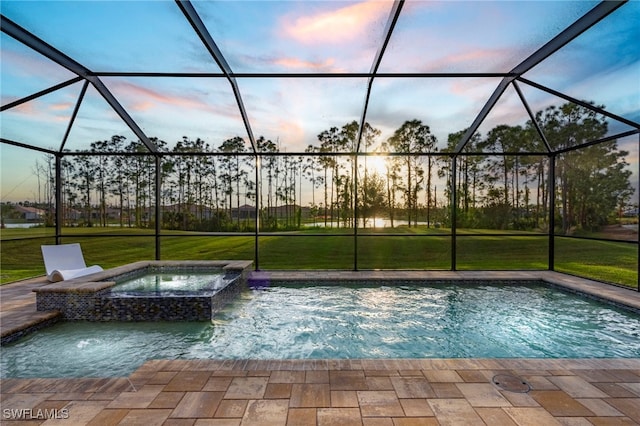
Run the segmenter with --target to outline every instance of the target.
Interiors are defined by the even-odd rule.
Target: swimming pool
[[[128,375],[148,359],[293,359],[358,358],[640,358],[640,315],[544,285],[454,284],[435,285],[319,286],[314,285],[278,286],[244,292],[210,322],[64,323],[40,331],[2,349],[1,377],[108,377]]]

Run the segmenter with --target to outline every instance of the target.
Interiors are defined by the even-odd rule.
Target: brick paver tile
[[[30,409],[35,407],[41,404],[53,395],[44,393],[40,394],[18,393],[11,394],[3,393],[2,398],[2,409]],[[4,382],[1,383],[4,385]]]
[[[501,393],[509,402],[512,406],[525,407],[538,407],[541,405],[528,393],[514,392],[502,391]]]
[[[592,384],[596,384],[593,382],[615,382],[619,379],[614,375],[605,370],[576,370],[576,374]]]
[[[115,399],[109,403],[108,408],[147,408],[160,393],[163,389],[163,385],[146,385],[136,392],[123,392]]]
[[[263,398],[269,379],[268,377],[234,377],[224,396],[225,399],[258,399]]]
[[[532,389],[537,390],[559,390],[558,386],[548,380],[547,376],[540,376],[534,375],[532,376],[526,375],[519,376],[528,383]]]
[[[305,371],[305,383],[330,383],[329,378],[329,371],[323,370],[325,371]]]
[[[131,391],[135,390],[132,384],[128,379],[124,378],[114,378],[106,381],[100,388],[95,391],[101,393],[119,393],[125,391]]]
[[[401,375],[395,370],[381,370],[365,369],[364,371],[365,377],[377,377],[381,376],[386,377],[397,376]]]
[[[294,386],[290,383],[268,383],[266,389],[264,396],[264,399],[275,399],[290,398],[291,394],[292,386]]]
[[[222,400],[219,404],[217,409],[214,415],[215,418],[242,418],[245,412],[248,402],[247,400],[237,400]]]
[[[166,385],[163,391],[201,391],[209,379],[209,375],[200,371],[179,371]]]
[[[165,420],[162,426],[192,426],[195,424],[196,420],[195,418],[187,419],[188,418],[183,419],[179,418],[170,418],[166,420]]]
[[[617,377],[617,382],[640,382],[640,371],[635,372],[631,370],[625,370],[613,369],[608,371]]]
[[[423,372],[423,370],[399,370],[398,372],[400,376],[407,377],[413,376],[424,377]]]
[[[623,416],[623,414],[619,411],[610,405],[605,401],[601,399],[576,399],[576,401],[586,407],[596,415],[602,417]]]
[[[464,382],[475,382],[484,383],[489,382],[487,378],[486,373],[481,370],[457,370],[458,375],[461,377]]]
[[[439,426],[438,420],[434,417],[405,417],[403,418],[393,418],[393,425],[396,426]]]
[[[162,392],[157,395],[157,397],[149,404],[148,408],[167,408],[174,409],[178,404],[183,397],[185,392]]]
[[[364,373],[363,371],[352,371],[348,370],[342,371],[331,370],[330,373],[330,380],[331,390],[363,390],[368,388]]]
[[[290,408],[288,411],[287,426],[306,426],[315,425],[317,420],[317,408]]]
[[[606,398],[605,401],[630,418],[639,423],[640,423],[640,398]]]
[[[391,380],[393,386],[396,393],[399,398],[435,398],[436,395],[429,383],[425,378],[411,377],[392,377]]]
[[[588,419],[589,425],[602,426],[636,426],[639,424],[627,417],[589,417]],[[562,424],[566,425],[569,423],[565,422]]]
[[[356,391],[330,391],[331,404],[330,404],[332,408],[347,407],[358,407],[358,400],[357,396]]]
[[[628,390],[633,393],[635,397],[640,397],[640,382],[636,383],[620,383],[620,386]]]
[[[395,392],[391,391],[358,391],[357,394],[361,412],[363,417],[383,416],[388,417],[399,416],[403,416],[404,412]]]
[[[493,384],[473,383],[457,383],[456,385],[470,404],[474,407],[498,407],[511,406],[508,400],[505,399]]]
[[[120,424],[130,426],[148,426],[163,425],[171,413],[171,409],[133,409],[123,418]]]
[[[363,426],[394,426],[394,422],[392,418],[388,417],[364,417],[363,419],[362,417]]]
[[[172,371],[169,372],[165,371],[161,371],[156,373],[147,381],[147,384],[161,384],[165,385],[169,383],[175,376],[178,372]]]
[[[285,400],[251,400],[249,402],[241,423],[244,426],[282,426],[286,425],[288,412],[288,402]]]
[[[413,417],[431,417],[435,416],[431,408],[428,403],[427,399],[399,399],[400,403],[403,409],[406,416]]]
[[[501,409],[506,412],[519,426],[562,426],[562,424],[543,408],[527,407],[505,407]]]
[[[482,421],[476,412],[466,400],[462,399],[429,399],[428,402],[440,425],[445,426],[456,426],[481,425]]]
[[[475,408],[477,413],[487,425],[513,426],[517,426],[517,425],[502,408]]]
[[[305,383],[305,371],[273,371],[270,376],[269,383]]]
[[[36,410],[60,410],[62,409],[70,403],[70,401],[66,400],[46,400],[32,408]]]
[[[113,400],[119,396],[120,392],[111,392],[105,393],[99,392],[91,395],[88,399],[89,400],[104,400],[109,401]]]
[[[319,408],[317,412],[317,426],[362,426],[362,423],[360,415],[360,410],[357,408]]]
[[[460,426],[476,424],[482,424],[482,421],[471,405],[465,399],[429,399],[428,402],[439,423],[442,425]]]
[[[555,420],[558,421],[561,425],[566,426],[594,426],[587,418],[583,417],[555,417]]]
[[[376,377],[366,377],[365,379],[367,387],[362,390],[394,390],[393,385],[391,382],[390,377],[380,377],[374,376]]]
[[[190,418],[213,417],[220,402],[223,396],[223,392],[187,392],[176,407],[171,413],[170,417],[175,418]]]
[[[423,373],[426,378],[431,382],[461,382],[466,381],[454,370],[424,370]],[[486,378],[484,378],[483,382],[486,382]]]
[[[118,425],[125,416],[129,413],[129,409],[105,409],[101,411],[87,423],[87,426],[103,426]]]
[[[594,386],[606,393],[609,397],[618,398],[632,398],[637,396],[632,392],[621,385],[622,384],[615,383],[594,383]]]
[[[196,419],[194,426],[241,426],[241,419]]]
[[[204,391],[221,391],[226,392],[233,378],[231,377],[210,377],[207,382],[201,390]]]
[[[462,398],[463,395],[459,388],[453,383],[430,383],[431,386],[436,395],[437,398]]]
[[[582,378],[577,376],[561,376],[557,377],[549,377],[548,379],[562,390],[572,397],[577,398],[605,398],[609,395],[607,395],[599,389]]]
[[[303,408],[305,407],[326,408],[330,407],[330,388],[328,384],[293,384],[292,386],[291,397],[289,403],[291,407]]]
[[[531,396],[546,410],[554,416],[594,416],[594,413],[571,397],[566,393],[562,391],[532,391]]]

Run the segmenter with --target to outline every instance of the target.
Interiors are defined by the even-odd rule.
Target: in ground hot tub
[[[50,285],[37,289],[37,310],[59,310],[64,320],[113,321],[198,321],[211,320],[217,311],[239,294],[246,281],[246,276],[251,265],[251,261],[240,261],[228,262],[217,261],[177,262],[159,261],[155,262],[140,262],[78,279]]]

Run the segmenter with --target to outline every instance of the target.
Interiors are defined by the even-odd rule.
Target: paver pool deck
[[[357,360],[149,360],[128,377],[65,379],[46,378],[30,379],[7,378],[0,380],[0,424],[141,425],[418,425],[615,425],[640,424],[640,358],[628,359],[411,359]],[[471,272],[377,271],[347,272],[275,271],[269,273],[273,279],[311,280],[442,279],[540,279],[640,309],[640,293],[553,272]],[[0,286],[0,329],[3,336],[30,325],[51,321],[57,313],[36,311],[33,289],[48,284],[41,278]],[[516,385],[526,382],[531,389],[526,393],[518,387],[511,389],[493,378],[504,375],[516,381]]]

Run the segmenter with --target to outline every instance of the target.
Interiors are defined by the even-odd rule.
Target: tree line
[[[603,139],[608,133],[607,121],[592,110],[578,105],[568,103],[536,112],[536,121],[546,138],[542,140],[532,121],[520,126],[498,125],[483,135],[475,133],[457,156],[452,154],[467,130],[449,134],[446,147],[439,153],[437,140],[428,125],[417,119],[405,121],[387,140],[381,140],[381,132],[367,123],[362,131],[358,156],[353,154],[357,149],[359,126],[356,121],[322,131],[304,153],[289,155],[280,151],[279,142],[260,137],[257,141],[258,158],[250,152],[244,139],[237,137],[228,139],[215,146],[199,138],[184,137],[170,148],[167,142],[152,137],[160,153],[160,199],[162,228],[207,231],[227,231],[250,230],[255,226],[254,205],[258,205],[262,230],[299,229],[307,220],[328,227],[353,227],[357,216],[360,226],[372,226],[373,218],[384,217],[393,226],[451,226],[452,211],[455,207],[458,227],[498,229],[545,230],[549,224],[550,190],[554,191],[556,223],[560,232],[567,233],[576,228],[594,230],[606,223],[616,211],[623,208],[633,194],[625,151],[619,150],[615,139],[591,145],[591,141]],[[62,216],[64,225],[155,227],[156,156],[148,154],[144,144],[116,135],[109,140],[92,142],[88,154],[64,156],[62,160]],[[33,171],[38,177],[38,195],[43,190],[47,204],[54,205],[53,157],[45,157],[44,162],[37,161]],[[526,155],[545,152],[545,143],[558,155]],[[550,171],[552,158],[555,164],[555,174]],[[110,155],[94,155],[90,153],[114,153]]]

